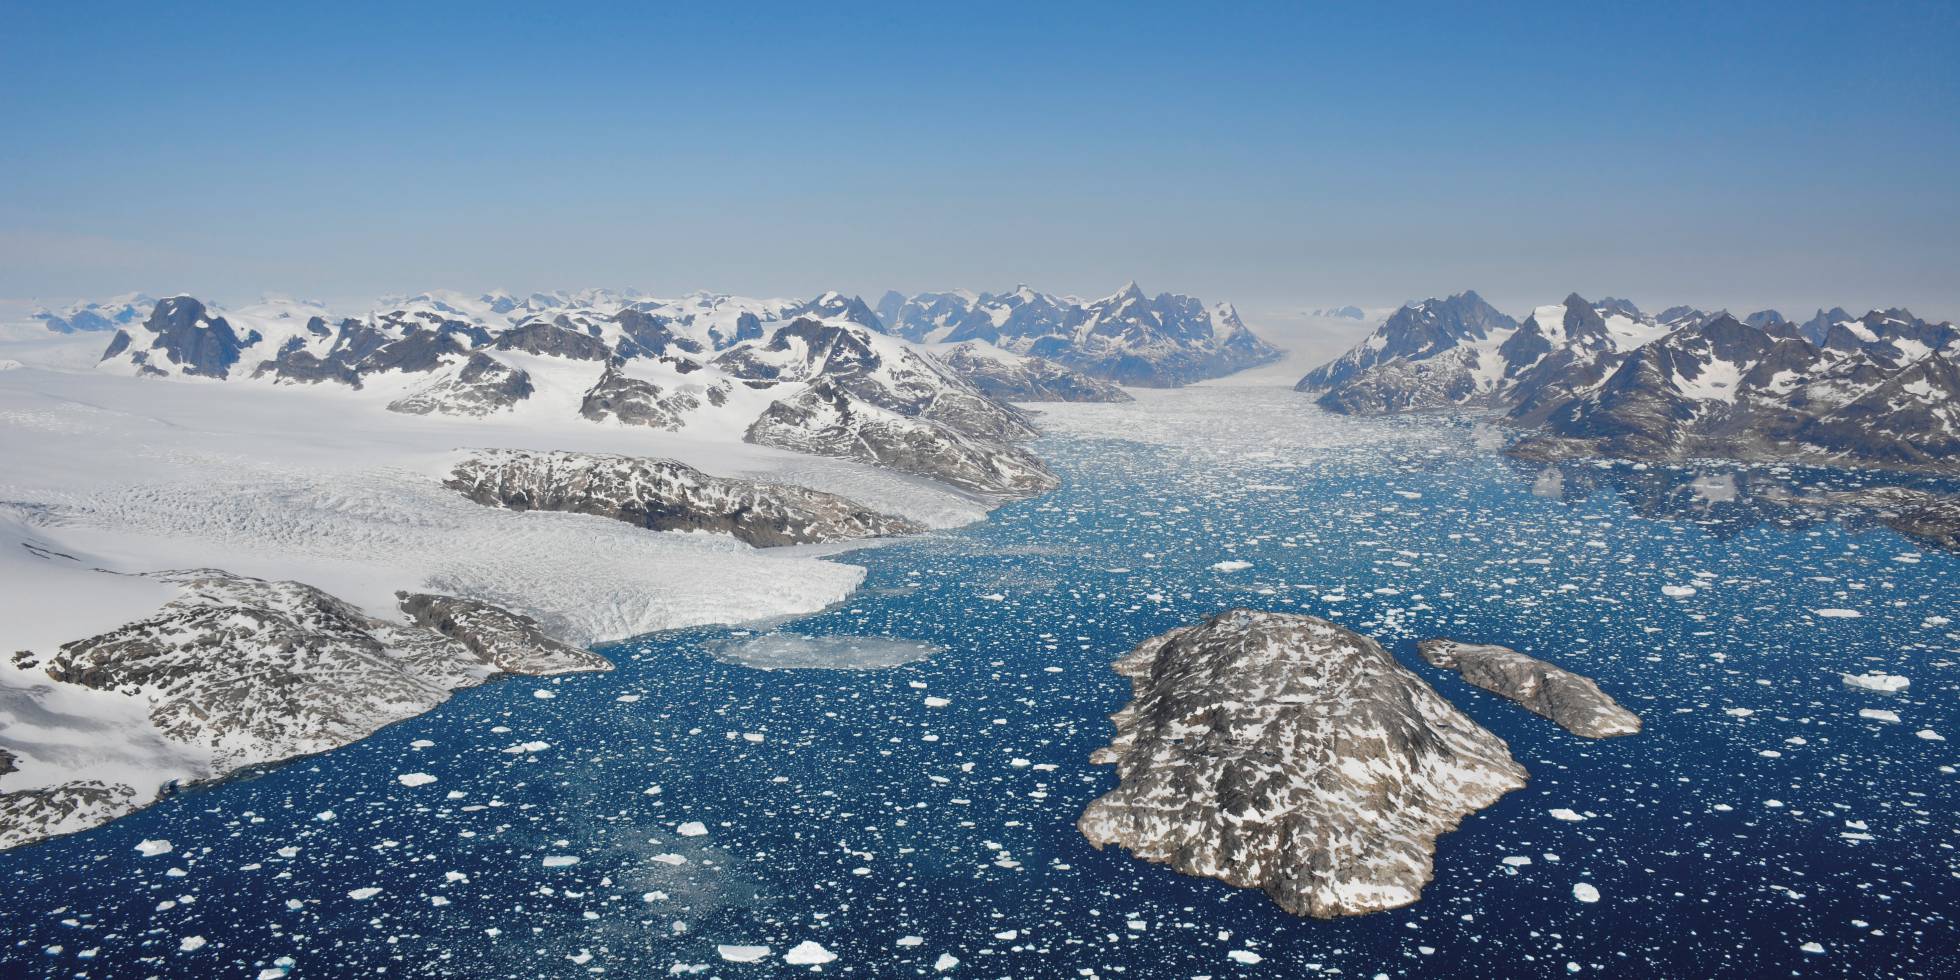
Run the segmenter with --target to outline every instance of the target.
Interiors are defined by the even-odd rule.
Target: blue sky
[[[1960,314],[1960,4],[1842,4],[1278,4],[692,5],[586,4],[568,12],[499,4],[37,4],[0,3],[0,299],[57,299],[138,289],[244,299],[268,290],[345,302],[425,287],[528,289],[612,285],[772,294],[1031,285],[1101,295],[1127,279],[1271,310],[1349,302],[1373,306],[1473,287],[1509,308],[1580,293],[1714,307],[1908,304],[1927,314]]]

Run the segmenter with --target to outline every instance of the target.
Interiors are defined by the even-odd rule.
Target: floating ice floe
[[[1840,674],[1843,683],[1848,686],[1862,689],[1889,693],[1904,690],[1910,686],[1910,680],[1905,676],[1880,672],[1868,672],[1863,674]]]
[[[744,639],[732,639],[707,646],[707,652],[718,660],[760,670],[805,669],[860,670],[893,667],[926,659],[944,649],[935,645],[909,640],[857,635],[809,635],[779,631]]]
[[[800,943],[785,954],[783,958],[788,965],[819,965],[831,962],[837,959],[836,955],[817,942],[807,940]]]
[[[1568,808],[1556,808],[1549,811],[1550,815],[1554,818],[1562,821],[1577,822],[1583,821],[1587,818],[1580,813]]]
[[[708,832],[704,823],[699,821],[691,821],[680,824],[675,831],[680,837],[694,837],[705,836]]]
[[[1691,586],[1663,585],[1662,590],[1664,595],[1672,597],[1686,597],[1695,595],[1698,591],[1697,587]]]
[[[1578,882],[1573,885],[1572,890],[1573,897],[1580,902],[1589,904],[1598,902],[1601,896],[1597,888],[1588,882]]]
[[[171,842],[165,839],[144,839],[133,848],[145,857],[156,856],[172,852],[173,846]]]
[[[578,864],[580,860],[578,856],[562,855],[547,855],[542,860],[542,867],[549,868],[567,867]]]
[[[1252,562],[1240,560],[1228,560],[1215,563],[1210,566],[1212,570],[1225,573],[1234,572],[1252,568]]]
[[[420,772],[399,774],[396,778],[399,783],[406,787],[417,787],[436,782],[438,777],[430,774]]]
[[[1254,965],[1262,962],[1263,958],[1260,954],[1247,950],[1235,950],[1228,951],[1227,956],[1235,962],[1244,965]]]
[[[371,898],[380,893],[382,889],[378,887],[364,887],[351,890],[347,892],[348,898],[358,901],[366,900]]]
[[[1920,730],[1915,733],[1917,737],[1929,741],[1945,741],[1944,737],[1934,730],[1929,728]]]
[[[204,937],[196,935],[181,937],[179,950],[183,952],[190,952],[195,951],[205,946],[207,941]]]
[[[770,947],[763,945],[722,944],[716,947],[718,955],[725,961],[737,963],[749,963],[758,962],[770,955]]]
[[[1825,618],[1862,618],[1862,612],[1857,610],[1840,608],[1820,608],[1812,610],[1814,615]]]
[[[1900,717],[1894,712],[1889,710],[1868,708],[1859,710],[1859,717],[1889,723],[1900,723]]]

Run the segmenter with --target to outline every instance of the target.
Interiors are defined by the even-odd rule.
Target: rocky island
[[[1436,667],[1455,671],[1472,685],[1502,696],[1582,737],[1600,739],[1635,734],[1641,730],[1641,718],[1618,703],[1589,678],[1503,646],[1463,643],[1445,638],[1422,641],[1417,648],[1424,660]]]
[[[1117,766],[1120,785],[1087,806],[1077,826],[1093,845],[1119,844],[1145,860],[1263,892],[1292,914],[1325,918],[1369,913],[1412,904],[1432,876],[1435,839],[1526,781],[1527,773],[1498,738],[1464,715],[1371,639],[1315,617],[1235,609],[1145,641],[1113,665],[1133,685],[1133,700],[1113,717],[1117,734],[1091,761]]]
[[[551,510],[602,516],[658,531],[699,531],[727,533],[755,547],[766,547],[907,534],[925,530],[918,522],[873,511],[846,498],[798,486],[716,477],[672,460],[586,453],[494,450],[474,453],[456,464],[445,484],[481,504],[517,510]]]

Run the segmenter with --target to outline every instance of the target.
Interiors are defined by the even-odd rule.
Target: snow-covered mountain
[[[315,306],[280,302],[221,312],[188,295],[163,299],[144,322],[117,330],[100,367],[150,377],[337,386],[367,394],[397,413],[473,417],[512,416],[634,426],[859,460],[911,472],[982,494],[1026,495],[1052,488],[1053,477],[1017,444],[1035,433],[1025,415],[985,394],[928,351],[875,330],[876,315],[833,292],[806,303],[699,294],[672,301],[588,290],[577,294],[490,295],[473,299],[437,292],[408,297],[362,316],[334,319]]]
[[[1035,291],[1024,285],[1008,293],[938,292],[906,296],[887,292],[875,312],[889,332],[909,340],[931,343],[984,342],[1009,352],[1041,358],[1097,378],[1143,387],[1170,387],[1227,374],[1273,360],[1282,353],[1252,334],[1229,303],[1210,305],[1192,297],[1167,292],[1150,298],[1133,281],[1113,295],[1090,302]]]
[[[60,308],[37,308],[29,314],[32,319],[42,321],[51,332],[68,333],[111,330],[146,319],[155,305],[156,299],[142,293],[131,293],[102,300],[82,301]]]
[[[1960,414],[1954,359],[1960,356],[1960,332],[1950,323],[1931,323],[1896,308],[1853,318],[1836,309],[1799,326],[1771,309],[1739,319],[1678,306],[1652,317],[1625,300],[1588,301],[1574,294],[1559,304],[1538,307],[1518,324],[1471,293],[1404,306],[1358,347],[1302,379],[1297,389],[1318,394],[1318,403],[1332,411],[1361,414],[1471,407],[1507,410],[1510,422],[1535,430],[1515,451],[1540,455],[1599,453],[1640,458],[1706,455],[1748,458],[1798,458],[1946,471],[1960,465]]]

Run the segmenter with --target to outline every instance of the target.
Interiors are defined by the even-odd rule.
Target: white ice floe
[[[1586,817],[1579,813],[1569,808],[1555,808],[1549,811],[1552,817],[1561,821],[1576,822],[1584,821]]]
[[[172,852],[173,846],[169,840],[163,839],[144,839],[135,846],[135,850],[146,857],[163,855]]]
[[[1210,566],[1212,570],[1225,573],[1240,571],[1253,567],[1251,562],[1240,560],[1228,560],[1215,563]]]
[[[1580,902],[1589,904],[1598,902],[1601,896],[1597,888],[1588,882],[1578,882],[1573,885],[1572,890],[1573,897]]]
[[[351,890],[347,893],[349,898],[357,901],[366,900],[373,897],[383,890],[378,887],[364,887]]]
[[[396,778],[401,785],[413,788],[436,782],[438,777],[427,773],[414,772],[399,774]]]
[[[723,944],[716,947],[718,955],[725,961],[737,963],[751,963],[761,961],[770,954],[770,947],[762,945]]]
[[[704,823],[699,821],[691,821],[680,824],[675,831],[680,837],[694,837],[705,836],[708,832]]]
[[[579,863],[580,858],[576,856],[564,855],[547,855],[542,860],[542,867],[550,868],[568,867]]]
[[[837,959],[836,955],[815,941],[805,940],[787,952],[783,958],[785,963],[792,965],[819,965],[831,962]]]
[[[1857,610],[1841,608],[1820,608],[1812,610],[1814,615],[1825,618],[1862,618],[1863,613]]]
[[[1880,672],[1868,672],[1861,674],[1840,674],[1843,683],[1848,686],[1862,689],[1889,693],[1904,690],[1910,686],[1910,680],[1905,676]]]
[[[1859,717],[1889,723],[1900,723],[1900,716],[1891,710],[1866,708],[1859,711]]]

